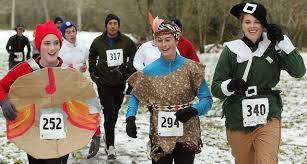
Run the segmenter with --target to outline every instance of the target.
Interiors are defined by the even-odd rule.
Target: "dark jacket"
[[[94,40],[91,45],[90,49],[89,58],[89,71],[93,80],[98,86],[102,85],[112,87],[116,86],[125,85],[127,79],[135,70],[133,66],[133,59],[137,48],[134,42],[126,36],[119,32],[119,35],[115,38],[112,47],[107,42],[108,36],[104,33],[96,38]],[[123,53],[123,64],[116,66],[108,66],[107,61],[107,55],[106,50],[115,50],[117,49],[122,49]],[[98,79],[93,77],[93,74],[97,76]]]
[[[18,35],[14,35],[9,38],[9,39],[6,46],[6,49],[10,56],[9,57],[9,61],[13,61],[15,57],[14,54],[16,52],[22,52],[24,55],[24,47],[27,46],[27,52],[26,59],[30,59],[30,55],[31,49],[30,43],[27,37],[23,35],[20,37],[16,36]],[[25,60],[25,56],[23,56],[23,60]]]

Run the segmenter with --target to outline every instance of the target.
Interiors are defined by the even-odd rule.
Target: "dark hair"
[[[181,29],[182,29],[182,25],[181,21],[177,18],[175,18],[170,21],[174,23]]]
[[[105,19],[105,26],[106,28],[109,21],[115,19],[113,20],[117,20],[118,24],[119,25],[120,25],[120,21],[119,17],[113,14],[108,14]]]
[[[56,25],[57,22],[63,23],[63,19],[60,17],[55,17],[53,21]]]

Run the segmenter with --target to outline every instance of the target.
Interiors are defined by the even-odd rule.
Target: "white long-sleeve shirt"
[[[89,49],[85,46],[77,42],[74,44],[73,44],[69,42],[65,39],[63,39],[63,43],[59,53],[59,58],[60,56],[63,60],[63,62],[62,66],[65,67],[71,65],[73,65],[74,68],[80,71],[80,67],[88,61],[89,51]]]
[[[143,70],[145,66],[151,63],[160,57],[161,53],[156,45],[155,45],[153,40],[149,41],[148,41],[142,44],[137,51],[134,57],[133,64],[133,65],[138,71]]]

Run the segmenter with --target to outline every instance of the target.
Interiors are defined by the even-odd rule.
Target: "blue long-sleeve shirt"
[[[145,67],[143,71],[145,75],[154,76],[165,76],[177,70],[183,66],[186,63],[187,59],[177,54],[175,59],[170,61],[171,60],[165,60],[163,56],[162,56],[152,63]],[[196,109],[199,116],[204,115],[211,109],[212,105],[212,96],[205,80],[204,79],[197,93],[197,97],[199,98],[199,102],[192,105],[192,107]],[[139,102],[139,101],[136,96],[132,93],[129,98],[128,105],[128,109],[126,115],[126,117],[132,116],[136,116],[138,108]]]

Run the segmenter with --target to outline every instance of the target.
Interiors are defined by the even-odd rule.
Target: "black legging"
[[[177,143],[174,150],[173,150],[172,154],[169,154],[165,156],[160,158],[158,161],[154,161],[152,158],[152,164],[172,164],[172,163],[174,159],[175,164],[194,164],[195,152],[186,147],[184,147],[181,143]]]
[[[107,147],[112,146],[114,146],[115,135],[114,131],[118,116],[119,111],[121,107],[122,102],[123,102],[125,85],[120,85],[122,86],[114,87],[98,86],[98,92],[101,104],[103,106],[104,122],[105,135],[106,143]]]
[[[67,159],[68,161],[69,154],[63,156],[58,158],[46,159],[37,159],[28,154],[27,155],[29,163],[30,164],[67,164]]]

